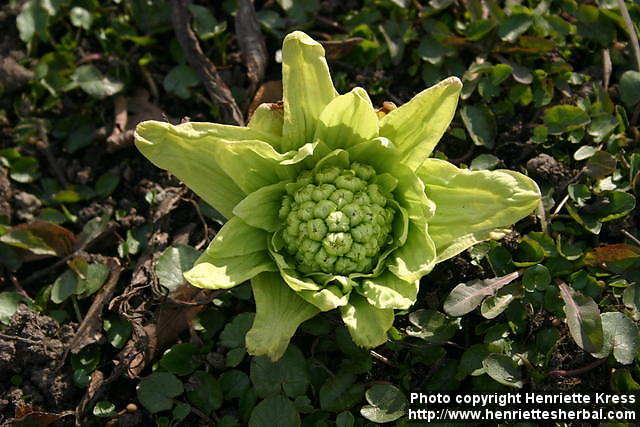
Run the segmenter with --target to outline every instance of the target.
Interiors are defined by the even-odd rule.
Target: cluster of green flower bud
[[[295,259],[298,270],[304,273],[320,272],[343,275],[358,272],[366,273],[372,270],[382,249],[389,243],[394,210],[389,202],[390,196],[384,194],[379,186],[375,183],[376,171],[370,166],[353,162],[347,170],[333,166],[322,168],[317,171],[304,171],[284,198],[279,214],[284,223],[283,237],[286,251]]]

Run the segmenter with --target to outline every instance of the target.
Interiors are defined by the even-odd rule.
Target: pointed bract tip
[[[319,43],[302,31],[296,30],[286,35],[284,39],[284,43],[295,41],[305,44],[310,45],[319,45]]]
[[[457,77],[456,76],[452,76],[445,79],[441,82],[441,84],[448,85],[457,86],[461,88],[463,85],[462,81]]]
[[[162,132],[170,125],[169,123],[152,120],[147,120],[149,121],[144,121],[138,124],[134,132],[134,138],[137,145],[141,144],[146,145],[154,145],[156,140],[159,139],[156,137],[163,137],[157,132]]]

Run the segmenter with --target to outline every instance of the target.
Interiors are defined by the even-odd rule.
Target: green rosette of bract
[[[136,146],[151,162],[175,175],[228,220],[185,278],[191,285],[208,289],[229,289],[250,279],[256,306],[254,325],[246,336],[246,348],[251,355],[265,355],[275,361],[283,355],[299,324],[324,311],[338,309],[355,344],[369,348],[383,344],[394,319],[394,309],[408,309],[416,300],[420,281],[435,265],[481,241],[503,237],[505,228],[534,211],[540,200],[540,190],[530,178],[512,171],[471,171],[458,168],[448,162],[428,157],[454,117],[462,83],[453,76],[417,94],[412,100],[385,115],[378,115],[364,89],[358,87],[341,96],[334,88],[322,46],[299,30],[286,36],[282,47],[283,104],[261,104],[246,127],[194,122],[176,125],[151,120],[138,124],[135,135]]]

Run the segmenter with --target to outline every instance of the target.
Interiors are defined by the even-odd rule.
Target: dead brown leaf
[[[112,133],[107,137],[108,151],[112,152],[130,145],[133,141],[135,127],[141,122],[147,120],[170,120],[158,106],[149,101],[149,93],[143,89],[138,89],[132,98],[126,98],[123,96],[119,96],[114,99],[114,125]]]
[[[5,234],[0,237],[1,241],[9,245],[26,251],[38,256],[54,256],[63,257],[71,253],[75,248],[77,241],[76,236],[69,230],[56,224],[44,221],[35,221],[30,223],[22,224],[13,227]],[[32,258],[25,256],[25,261]]]
[[[180,335],[189,328],[193,320],[220,291],[215,291],[200,289],[187,284],[183,284],[171,293],[169,301],[162,305],[156,314],[156,321],[143,327],[144,336],[139,340],[131,339],[120,354],[120,360],[130,360],[127,371],[130,378],[136,378],[148,364],[163,350],[177,341]]]
[[[321,44],[325,49],[325,53],[328,60],[336,60],[347,55],[352,52],[354,48],[360,44],[364,39],[360,37],[355,37],[342,40],[338,40],[322,41]]]
[[[248,109],[248,117],[252,117],[253,113],[258,106],[263,103],[277,103],[281,101],[283,94],[282,81],[279,80],[275,81],[269,81],[262,84],[258,89]]]
[[[41,411],[37,406],[26,404],[18,404],[16,407],[14,419],[8,421],[7,425],[13,427],[45,427],[53,424],[62,418],[73,414],[73,411],[65,411],[61,413],[53,413]]]
[[[621,274],[630,269],[635,268],[640,262],[640,247],[623,243],[618,243],[601,246],[593,249],[584,256],[584,264],[591,267],[599,267]]]

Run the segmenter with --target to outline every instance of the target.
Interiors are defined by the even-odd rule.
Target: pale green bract
[[[354,342],[363,347],[375,347],[385,342],[394,318],[394,309],[408,309],[416,300],[420,279],[441,262],[484,240],[501,238],[507,227],[532,212],[541,200],[538,186],[526,176],[512,171],[468,171],[441,160],[428,158],[454,116],[462,83],[453,76],[419,93],[407,103],[385,115],[375,111],[366,92],[360,87],[340,96],[334,88],[321,45],[299,30],[286,36],[282,49],[283,71],[283,104],[263,104],[256,110],[247,128],[205,122],[176,125],[149,120],[138,125],[135,136],[138,149],[156,165],[171,172],[229,220],[185,277],[193,286],[210,289],[229,289],[250,279],[256,305],[255,323],[245,337],[248,353],[280,359],[299,325],[320,312],[338,308]]]

